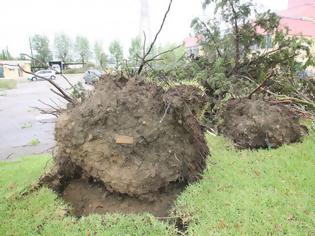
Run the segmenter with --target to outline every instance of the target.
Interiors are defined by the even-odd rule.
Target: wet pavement
[[[56,103],[61,106],[65,106],[65,102],[52,92],[49,90],[54,87],[45,81],[36,81],[32,82],[28,81],[23,81],[18,83],[16,89],[6,90],[0,90],[0,160],[12,160],[20,157],[34,154],[47,153],[51,152],[55,144],[54,137],[54,127],[55,117],[50,115],[43,115],[37,109],[31,108],[33,107],[48,108],[37,100],[40,100],[46,103],[52,104]],[[72,83],[83,82],[82,75],[67,75],[67,77]],[[55,81],[63,88],[69,88],[70,86],[65,80],[58,76]]]

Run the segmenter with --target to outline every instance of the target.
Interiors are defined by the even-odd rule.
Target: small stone
[[[88,137],[87,141],[91,141],[93,139],[93,135],[91,134],[89,134]]]

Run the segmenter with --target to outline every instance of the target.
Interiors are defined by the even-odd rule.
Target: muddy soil
[[[198,120],[206,106],[207,98],[199,88],[182,85],[166,90],[153,83],[147,82],[140,78],[128,79],[118,79],[107,77],[99,81],[94,92],[86,101],[69,109],[60,116],[56,124],[56,135],[57,145],[54,156],[55,166],[52,172],[42,178],[43,182],[55,190],[59,192],[75,206],[76,214],[86,214],[92,211],[108,212],[119,211],[127,213],[148,211],[157,215],[164,215],[182,186],[199,179],[206,166],[205,160],[210,153],[201,127]],[[96,188],[76,179],[92,179],[101,184],[106,191],[101,192]]]
[[[273,105],[267,101],[264,101],[260,99],[235,99],[229,101],[222,112],[222,121],[218,128],[220,133],[233,140],[237,147],[254,149],[261,148],[276,148],[282,145],[301,141],[302,137],[307,132],[307,128],[300,125],[298,116],[291,112],[286,106],[277,104],[278,105]]]
[[[76,216],[86,216],[93,213],[99,214],[114,213],[132,214],[149,213],[157,217],[166,217],[170,212],[176,198],[183,189],[183,185],[171,184],[167,188],[162,190],[154,195],[154,199],[148,200],[131,197],[129,195],[109,192],[101,185],[89,182],[89,181],[81,179],[71,180],[61,195],[64,200],[71,205],[73,209],[72,213]]]

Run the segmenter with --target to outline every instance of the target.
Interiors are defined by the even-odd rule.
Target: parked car
[[[101,77],[103,73],[95,69],[90,69],[88,70],[84,73],[84,74],[83,78],[85,82],[85,84],[93,85],[96,81],[98,81],[100,77]]]
[[[34,75],[30,75],[32,76],[28,78],[28,79],[32,81],[38,80],[42,79],[40,78],[36,76],[34,76],[37,75],[41,77],[45,77],[44,78],[52,80],[56,78],[56,72],[52,70],[40,70],[35,73],[36,74]]]

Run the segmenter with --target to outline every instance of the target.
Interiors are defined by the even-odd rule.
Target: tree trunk
[[[238,68],[240,63],[240,35],[239,30],[237,13],[234,7],[233,2],[234,1],[229,1],[233,14],[233,23],[235,39],[234,38],[235,48],[235,65],[236,73],[238,72]]]

